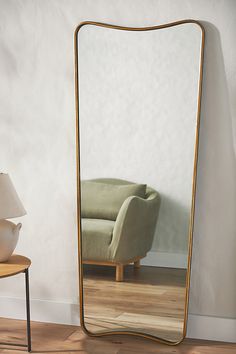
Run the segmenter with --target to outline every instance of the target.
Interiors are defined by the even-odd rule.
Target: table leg
[[[26,306],[27,324],[27,338],[28,348],[28,352],[31,352],[31,333],[30,316],[30,303],[29,286],[29,273],[27,268],[25,271],[25,281],[26,299]]]

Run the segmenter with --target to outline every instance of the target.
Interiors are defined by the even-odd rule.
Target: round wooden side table
[[[31,350],[31,338],[30,315],[30,307],[29,284],[29,268],[31,264],[31,260],[23,256],[19,255],[12,255],[9,259],[8,261],[0,263],[0,278],[4,278],[8,277],[13,276],[20,273],[25,273],[25,281],[26,301],[26,305],[27,327],[27,344],[23,344],[3,343],[1,342],[0,344],[5,345],[10,345],[14,346],[27,347],[29,353]]]

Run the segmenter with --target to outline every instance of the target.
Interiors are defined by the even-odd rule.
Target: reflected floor
[[[143,332],[173,341],[177,341],[182,338],[185,301],[185,286],[186,270],[182,269],[165,268],[142,266],[137,270],[132,266],[125,267],[124,282],[115,282],[115,268],[111,267],[91,265],[84,265],[84,311],[86,328],[92,332],[98,332],[118,330],[127,330],[139,332]]]

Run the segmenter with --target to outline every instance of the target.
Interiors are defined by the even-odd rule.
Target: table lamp
[[[18,241],[19,236],[19,232],[21,228],[22,224],[20,222],[16,225],[6,219],[23,216],[26,212],[17,194],[8,174],[0,173],[0,262],[4,262],[8,260],[13,253]]]

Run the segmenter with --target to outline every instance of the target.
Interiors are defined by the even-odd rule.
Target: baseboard
[[[164,267],[173,268],[177,268],[186,269],[187,267],[187,254],[173,253],[160,252],[154,251],[150,251],[152,252],[148,252],[147,256],[143,259],[142,258],[141,263],[142,265],[151,266]]]
[[[231,319],[214,317],[195,315],[189,314],[188,321],[187,338],[211,340],[236,343],[236,319]],[[63,324],[80,325],[79,312],[79,305],[76,304],[56,302],[33,299],[31,301],[31,319],[34,321],[46,322]],[[18,298],[0,297],[0,317],[3,317],[17,319],[25,319],[25,299]]]
[[[79,305],[77,304],[66,303],[50,301],[34,299],[31,299],[30,303],[31,309],[31,319],[34,321],[54,323],[74,325],[80,325],[79,310]],[[25,319],[26,315],[25,304],[25,299],[20,298],[0,297],[0,317],[12,318],[17,319]]]
[[[205,316],[195,315],[189,314],[188,319],[187,334],[187,338],[220,341],[225,342],[236,343],[236,319],[224,318]]]

